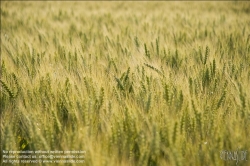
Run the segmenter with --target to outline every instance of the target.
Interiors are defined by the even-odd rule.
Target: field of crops
[[[111,1],[101,2],[62,2],[58,1],[44,2],[13,2],[3,1],[1,5],[1,73],[0,78],[1,94],[0,99],[1,131],[1,164],[3,164],[2,150],[34,151],[39,150],[81,150],[86,152],[83,164],[66,164],[69,165],[104,166],[152,166],[241,165],[250,165],[250,19],[250,2],[115,2]],[[62,163],[53,165],[66,165]]]

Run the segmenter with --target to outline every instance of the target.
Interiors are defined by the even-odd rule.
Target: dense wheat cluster
[[[237,165],[250,165],[250,37],[250,2],[83,2],[13,2],[3,1],[1,5],[1,94],[0,98],[1,108],[1,150],[86,150],[85,165],[92,166],[151,166],[235,165],[236,161],[222,159],[220,152],[224,150],[233,151],[238,150],[248,150],[247,161],[239,161]]]

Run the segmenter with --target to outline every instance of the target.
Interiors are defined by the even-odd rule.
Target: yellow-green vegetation
[[[250,37],[250,2],[104,2],[62,2],[58,1],[48,2],[13,2],[3,1],[1,5],[1,146],[2,150],[86,150],[85,165],[94,166],[125,166],[200,165],[235,165],[237,161],[221,159],[221,151],[248,150],[247,161],[239,161],[237,165],[250,165]]]

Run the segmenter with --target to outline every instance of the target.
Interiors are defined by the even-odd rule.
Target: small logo
[[[220,158],[225,161],[236,161],[236,165],[237,165],[239,161],[247,161],[247,150],[239,150],[239,147],[236,151],[222,150],[220,153]]]

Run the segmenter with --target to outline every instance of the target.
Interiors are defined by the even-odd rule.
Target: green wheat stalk
[[[6,90],[8,94],[11,99],[15,98],[15,94],[14,93],[8,85],[2,80],[0,80],[1,83],[3,88]]]
[[[146,63],[144,63],[144,65],[151,69],[155,71],[159,74],[163,76],[164,76],[162,72],[160,70],[153,66]]]

